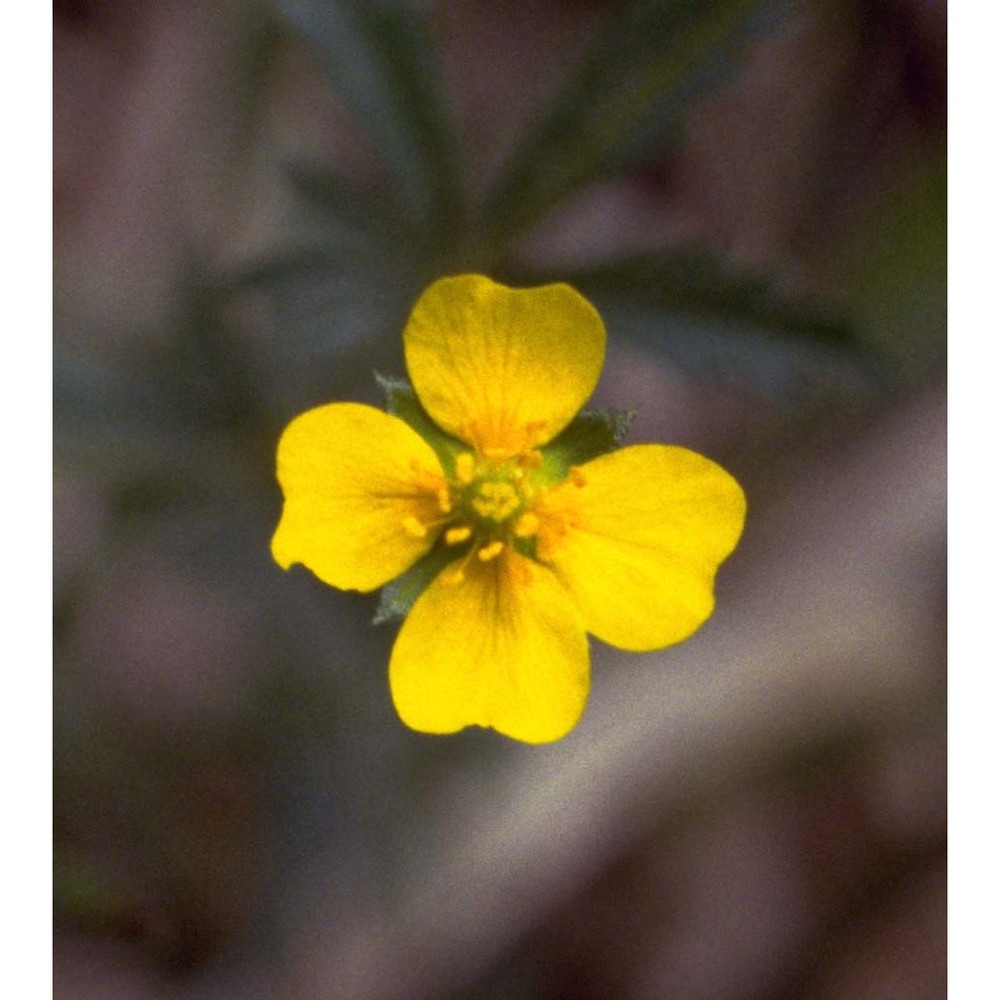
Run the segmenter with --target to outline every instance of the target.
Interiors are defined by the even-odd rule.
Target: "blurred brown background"
[[[779,3],[559,2],[289,3],[90,0],[55,4],[55,996],[62,998],[538,998],[542,1000],[918,1000],[945,996],[945,204],[946,4],[923,0]],[[339,397],[378,402],[373,372],[403,375],[399,333],[413,299],[434,276],[474,269],[515,284],[569,279],[594,300],[609,324],[608,362],[594,404],[639,410],[631,439],[681,443],[719,459],[745,484],[751,508],[745,540],[720,575],[716,617],[685,645],[636,658],[593,644],[593,691],[583,723],[562,743],[535,749],[480,731],[440,740],[407,731],[392,713],[385,676],[394,626],[372,627],[373,599],[326,589],[302,569],[282,574],[267,553],[281,500],[273,479],[273,449],[284,422],[310,405]]]

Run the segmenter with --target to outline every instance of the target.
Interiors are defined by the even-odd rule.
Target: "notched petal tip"
[[[606,332],[599,314],[585,298],[565,283],[515,290],[478,274],[442,278],[429,287],[415,304],[403,335],[408,370],[422,405],[440,427],[486,454],[513,455],[548,442],[568,424],[595,389],[604,360]]]
[[[394,703],[403,722],[417,731],[442,734],[481,725],[523,742],[539,744],[559,740],[575,727],[583,711],[589,687],[589,655],[580,615],[550,571],[506,550],[503,557],[485,562],[474,560],[465,568],[461,583],[448,585],[447,578],[455,564],[445,570],[417,600],[401,629],[390,660],[390,683]]]
[[[747,507],[743,490],[732,476],[709,459],[683,448],[661,445],[635,445],[584,464],[585,486],[562,486],[549,500],[549,518],[540,541],[542,553],[580,608],[588,631],[609,644],[631,651],[650,651],[688,639],[714,613],[714,582],[720,564],[732,553],[742,532]]]

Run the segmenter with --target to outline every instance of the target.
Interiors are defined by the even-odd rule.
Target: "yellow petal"
[[[591,304],[565,283],[529,289],[511,289],[480,275],[467,275],[441,279],[428,288],[415,305],[404,332],[406,363],[415,389],[425,409],[440,427],[484,453],[508,456],[549,441],[571,421],[593,391],[603,364],[606,336],[602,320]]]
[[[334,403],[310,410],[290,422],[279,442],[276,472],[285,497],[283,513],[271,545],[273,557],[284,568],[302,562],[322,580],[338,588],[371,591],[399,575],[430,549],[435,537],[431,530],[423,538],[415,528],[440,518],[436,489],[444,484],[440,462],[431,448],[402,420],[371,407],[352,403]]]
[[[612,645],[635,651],[655,649],[686,639],[710,616],[714,605],[713,584],[718,565],[733,550],[742,531],[746,506],[743,491],[730,475],[710,460],[683,448],[658,445],[636,445],[605,455],[581,466],[578,475],[547,495],[537,511],[541,524],[538,539],[538,557],[550,564],[581,610],[587,630]]]
[[[462,583],[443,584],[455,567],[448,567],[417,600],[400,631],[390,661],[390,683],[394,701],[402,721],[418,731],[448,734],[470,725],[489,726],[510,737],[530,743],[546,743],[560,738],[572,729],[583,711],[589,687],[589,662],[587,642],[579,614],[550,570],[508,550],[500,558],[487,562],[470,560]]]

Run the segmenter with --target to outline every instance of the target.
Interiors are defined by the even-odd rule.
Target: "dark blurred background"
[[[945,997],[945,632],[946,4],[924,0],[725,0],[161,1],[61,0],[54,5],[55,528],[54,815],[55,995],[60,998],[371,998],[375,1000],[928,1000]],[[745,540],[719,576],[717,615],[689,643],[636,657],[593,644],[593,693],[581,726],[557,745],[527,748],[485,731],[438,739],[408,731],[393,714],[385,674],[395,626],[372,626],[376,598],[326,589],[301,567],[282,573],[267,549],[280,509],[273,454],[283,424],[310,405],[341,398],[379,403],[374,373],[404,376],[400,333],[415,296],[435,277],[470,270],[516,285],[568,280],[596,303],[609,326],[608,360],[594,404],[639,410],[630,439],[684,444],[719,460],[744,483],[751,507]]]

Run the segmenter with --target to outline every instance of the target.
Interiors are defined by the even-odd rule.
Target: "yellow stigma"
[[[533,512],[544,491],[535,474],[542,464],[542,453],[529,446],[515,454],[480,448],[456,454],[451,477],[431,492],[441,516],[428,522],[409,516],[403,525],[408,535],[418,538],[428,537],[433,532],[445,546],[456,548],[457,560],[438,577],[441,586],[452,587],[461,584],[474,567],[494,563],[506,573],[506,552],[510,550],[533,558],[541,527],[539,515]],[[521,573],[516,582],[521,583],[525,576]]]
[[[479,485],[476,493],[471,500],[471,506],[479,517],[500,523],[505,521],[521,506],[521,497],[511,482],[504,480],[486,480]]]

